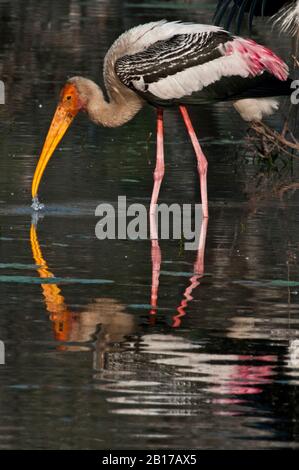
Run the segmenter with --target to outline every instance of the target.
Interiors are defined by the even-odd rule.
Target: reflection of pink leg
[[[204,275],[204,264],[205,250],[207,233],[208,225],[208,220],[207,218],[203,218],[202,222],[198,249],[197,253],[197,257],[194,266],[194,273],[199,275],[202,276]]]
[[[159,245],[158,240],[152,240],[151,256],[152,260],[152,275],[151,298],[151,304],[152,308],[150,312],[151,315],[155,315],[157,310],[158,295],[159,283],[160,270],[161,262],[161,251]]]
[[[208,224],[208,218],[203,218],[202,222],[199,243],[196,260],[194,266],[194,275],[190,279],[189,287],[185,290],[183,298],[180,305],[177,309],[177,314],[173,318],[173,322],[172,327],[176,328],[181,325],[181,318],[186,315],[186,309],[190,301],[194,300],[192,294],[194,289],[200,285],[200,280],[204,275],[204,261],[206,240]]]
[[[165,170],[164,167],[164,155],[163,132],[164,134],[163,125],[163,110],[158,108],[157,113],[157,146],[156,161],[156,165],[154,173],[154,184],[151,201],[150,208],[150,213],[151,215],[155,214],[156,206],[158,199],[160,188],[163,178]]]
[[[206,158],[202,150],[196,135],[190,118],[187,110],[185,106],[179,106],[180,110],[187,129],[197,158],[198,170],[200,180],[201,198],[202,203],[203,217],[208,218],[208,206],[207,183],[207,173],[208,163]]]

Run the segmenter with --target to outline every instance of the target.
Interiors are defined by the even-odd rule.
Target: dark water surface
[[[78,118],[54,155],[43,179],[40,194],[47,207],[36,228],[31,225],[30,186],[39,150],[54,110],[59,90],[67,76],[81,74],[97,80],[105,51],[121,31],[133,25],[157,18],[179,19],[210,23],[214,2],[158,2],[150,9],[152,2],[77,0],[61,1],[0,1],[0,77],[6,84],[6,105],[0,105],[0,338],[6,346],[6,365],[0,365],[0,448],[126,449],[131,448],[215,448],[220,449],[297,448],[299,439],[298,412],[299,356],[299,285],[298,262],[299,234],[299,202],[296,184],[282,195],[282,191],[299,180],[298,163],[263,165],[254,159],[245,139],[246,127],[228,104],[191,110],[195,125],[209,160],[210,217],[205,250],[205,276],[192,278],[196,252],[185,251],[179,241],[161,241],[162,258],[157,310],[154,315],[151,306],[152,259],[150,241],[99,241],[95,236],[95,207],[102,202],[116,203],[118,195],[125,195],[129,202],[149,204],[155,160],[155,117],[152,109],[146,108],[131,122],[117,130],[97,128],[82,115]],[[179,115],[170,110],[166,115],[166,174],[159,200],[169,203],[199,201],[195,159]],[[255,30],[256,37],[287,57],[290,46],[288,38],[274,36],[270,28]],[[281,126],[282,117],[278,115],[271,124]]]

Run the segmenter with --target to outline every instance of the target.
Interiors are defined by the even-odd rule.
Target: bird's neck
[[[87,105],[86,109],[92,121],[100,125],[107,127],[117,127],[122,125],[131,120],[143,106],[143,100],[133,92],[125,87],[121,86],[117,88],[111,89],[107,88],[109,97],[109,101],[106,100],[101,89],[98,85],[94,84],[93,90]]]

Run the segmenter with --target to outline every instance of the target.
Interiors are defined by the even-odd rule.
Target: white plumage
[[[262,121],[263,117],[268,116],[274,113],[279,107],[279,103],[276,99],[270,98],[261,98],[259,99],[245,99],[234,102],[234,106],[243,119],[248,122],[255,121]]]
[[[162,20],[158,21],[152,22],[134,27],[120,35],[118,39],[111,46],[106,55],[106,60],[109,59],[110,53],[114,54],[118,49],[117,56],[122,56],[121,51],[124,51],[126,55],[129,54],[134,54],[141,51],[160,40],[166,40],[175,35],[182,34],[202,34],[220,31],[224,30],[220,27],[212,25],[185,23],[178,21],[173,21],[169,22],[166,20]]]

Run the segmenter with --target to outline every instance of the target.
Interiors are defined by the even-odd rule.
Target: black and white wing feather
[[[211,65],[223,57],[221,46],[233,38],[230,34],[222,30],[217,31],[180,34],[176,34],[165,40],[158,40],[143,51],[133,54],[124,56],[118,59],[115,64],[115,71],[122,83],[141,95],[147,95],[147,99],[151,97],[158,100],[178,100],[195,92],[202,90],[210,84],[218,80],[225,70]]]

